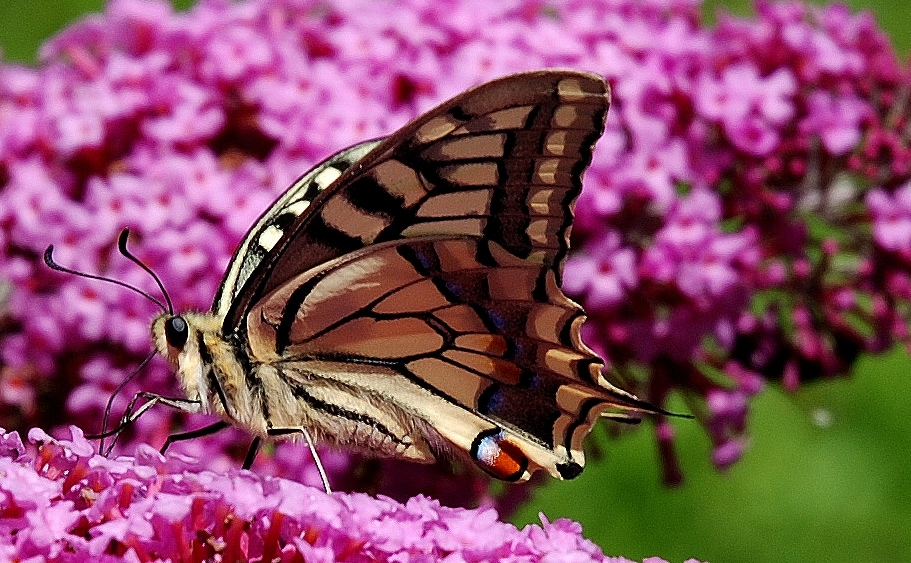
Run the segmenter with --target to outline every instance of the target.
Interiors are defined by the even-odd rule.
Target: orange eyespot
[[[166,320],[164,328],[166,339],[169,345],[175,348],[182,349],[189,337],[189,328],[186,320],[179,316],[173,316]]]
[[[518,481],[527,470],[529,462],[527,457],[521,450],[519,446],[510,441],[503,431],[497,428],[481,433],[475,438],[470,451],[472,457],[479,467],[492,476],[505,481]]]

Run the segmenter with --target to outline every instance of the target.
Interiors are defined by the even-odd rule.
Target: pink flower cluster
[[[812,8],[799,2],[758,3],[755,21],[722,17],[716,29],[701,29],[696,21],[674,16],[652,25],[643,43],[636,26],[610,26],[604,71],[614,86],[616,104],[608,121],[605,150],[597,153],[577,208],[577,236],[582,249],[567,262],[565,289],[585,303],[591,319],[586,327],[588,339],[621,373],[648,373],[637,391],[659,403],[675,389],[704,399],[698,413],[713,443],[716,466],[727,467],[742,455],[749,399],[770,379],[793,389],[802,380],[845,374],[860,352],[879,352],[898,342],[908,343],[908,300],[911,295],[911,212],[908,205],[911,147],[907,134],[911,104],[901,93],[911,85],[911,76],[869,14],[853,15],[843,6]],[[671,429],[662,423],[657,430],[669,482],[680,479],[673,453]]]
[[[508,562],[561,561],[628,563],[626,558],[605,557],[599,548],[581,535],[581,525],[564,519],[518,529],[500,521],[492,508],[473,510],[443,507],[437,501],[418,495],[402,505],[388,498],[375,498],[362,494],[331,494],[286,479],[262,477],[247,471],[211,472],[189,459],[172,456],[166,459],[148,446],[140,446],[135,457],[106,458],[93,454],[93,447],[74,426],[71,440],[55,439],[35,428],[28,435],[34,446],[29,453],[16,432],[0,432],[0,558],[7,561],[95,562],[204,561],[263,561],[289,563],[344,561],[504,561]],[[650,558],[645,563],[663,563],[662,559]]]
[[[566,265],[565,288],[589,309],[585,338],[618,372],[643,374],[634,391],[659,405],[676,389],[688,394],[715,446],[713,459],[722,468],[740,458],[749,399],[770,379],[792,387],[805,379],[844,373],[859,353],[906,342],[911,276],[909,117],[909,74],[869,15],[853,15],[845,7],[812,8],[800,2],[760,3],[752,21],[723,17],[715,29],[699,23],[699,0],[573,0],[551,5],[536,0],[372,3],[351,0],[203,0],[188,12],[176,13],[165,0],[113,0],[104,13],[74,24],[44,46],[39,68],[0,65],[0,277],[6,284],[5,320],[0,327],[0,422],[13,429],[73,422],[96,430],[105,400],[148,350],[148,323],[155,305],[128,292],[48,271],[39,260],[46,245],[55,244],[57,261],[156,291],[151,279],[115,252],[116,232],[127,226],[135,232],[132,248],[164,281],[179,308],[206,308],[234,247],[260,212],[297,176],[330,153],[362,140],[390,133],[420,112],[479,82],[519,70],[559,66],[602,72],[612,83],[615,101],[576,210],[576,253]],[[306,452],[283,445],[257,468],[315,483]],[[178,450],[229,465],[212,451],[243,455],[236,433],[177,445]],[[116,414],[139,389],[176,394],[174,378],[159,361],[115,402]],[[139,420],[132,435],[157,446],[174,427],[172,414],[155,408]],[[660,420],[657,436],[670,481],[677,479],[671,426]],[[361,472],[356,487],[383,491],[381,472]],[[352,466],[339,454],[328,461],[339,476]],[[441,495],[455,488],[433,477]]]

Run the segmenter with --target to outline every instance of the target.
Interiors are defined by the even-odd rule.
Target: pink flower
[[[225,116],[218,100],[214,97],[214,93],[177,75],[166,75],[155,83],[150,94],[155,112],[154,116],[143,122],[142,131],[150,140],[168,145],[179,145],[185,143],[191,146],[201,141],[211,139],[224,126]]]
[[[767,76],[761,76],[754,65],[740,64],[727,68],[719,79],[704,75],[696,92],[696,109],[710,119],[720,121],[736,147],[752,155],[763,156],[771,152],[780,139],[775,127],[787,121],[795,113],[791,98],[796,91],[797,83],[788,69],[780,69]]]
[[[273,60],[272,48],[268,41],[256,30],[248,27],[236,26],[229,29],[223,33],[216,33],[211,41],[207,42],[204,48],[204,54],[206,58],[201,64],[202,73],[209,79],[215,81],[235,81],[249,74],[256,74],[269,67]]]
[[[874,228],[873,233],[876,241],[880,247],[887,250],[897,252],[911,258],[911,181],[902,186],[890,195],[880,187],[869,192],[866,199],[873,221]]]
[[[861,121],[871,113],[869,104],[856,97],[836,98],[830,94],[823,92],[813,92],[808,99],[808,115],[800,124],[801,133],[819,135],[828,152],[837,156],[847,153],[857,145],[861,136]]]
[[[678,200],[668,214],[667,223],[656,235],[655,242],[644,254],[642,268],[652,278],[666,282],[673,282],[680,291],[698,302],[707,303],[720,297],[733,286],[741,282],[743,272],[755,266],[759,257],[755,232],[747,230],[740,233],[726,234],[719,232],[717,222],[721,214],[720,203],[715,195],[705,190],[698,190]]]
[[[573,255],[567,262],[563,282],[563,288],[569,295],[584,296],[586,307],[593,311],[607,311],[624,299],[628,291],[637,285],[638,277],[635,267],[636,256],[630,248],[620,248],[619,237],[608,232],[603,240],[589,245],[592,254],[580,253]]]
[[[35,448],[27,455],[18,434],[0,431],[4,447],[0,452],[0,553],[12,561],[58,557],[65,552],[68,560],[113,561],[114,554],[125,561],[174,560],[198,562],[216,560],[311,560],[344,561],[413,559],[475,561],[508,560],[575,561],[609,561],[597,546],[582,536],[581,525],[564,519],[551,523],[542,518],[542,526],[527,525],[522,531],[500,521],[492,508],[472,510],[442,507],[438,502],[419,495],[405,504],[361,494],[331,494],[280,478],[265,478],[236,468],[221,473],[202,469],[189,459],[161,456],[144,445],[134,457],[104,458],[95,454],[78,429],[71,428],[71,440],[56,440],[36,428],[29,433]]]

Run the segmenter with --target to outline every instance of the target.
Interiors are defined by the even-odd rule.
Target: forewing
[[[573,206],[581,188],[581,175],[590,162],[592,147],[602,133],[609,102],[608,87],[601,76],[573,71],[547,70],[510,76],[473,88],[413,121],[373,149],[314,199],[306,211],[295,218],[248,277],[225,310],[224,332],[238,332],[247,313],[259,300],[309,268],[377,243],[411,238],[441,235],[478,237],[493,241],[514,256],[551,271],[559,284],[567,248]]]
[[[287,229],[306,213],[319,193],[333,184],[342,174],[379,144],[382,140],[371,140],[348,148],[333,155],[314,167],[295,182],[254,224],[236,250],[213,301],[212,311],[219,317],[226,315],[247,280],[282,237]]]
[[[553,268],[512,254],[500,242],[478,238],[426,237],[374,245],[299,274],[251,309],[247,320],[250,348],[256,359],[279,367],[290,365],[311,377],[333,378],[341,385],[377,394],[394,407],[428,423],[423,431],[440,435],[423,437],[430,444],[441,443],[440,437],[471,456],[484,470],[501,479],[522,480],[541,467],[560,479],[577,476],[583,466],[582,440],[602,413],[611,412],[624,416],[651,409],[634,397],[608,384],[600,374],[601,361],[580,341],[579,330],[585,318],[581,308],[560,292]]]

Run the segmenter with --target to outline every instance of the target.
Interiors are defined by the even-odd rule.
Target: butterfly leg
[[[99,452],[106,456],[110,455],[120,435],[125,428],[132,424],[147,411],[157,404],[162,404],[183,412],[199,412],[200,402],[191,399],[166,397],[153,393],[143,391],[136,394],[128,405],[120,422],[116,428],[88,438],[93,439],[113,436],[113,440],[105,452]],[[141,399],[146,399],[146,402],[136,409],[135,405]]]
[[[165,443],[159,451],[163,455],[171,445],[176,442],[198,438],[216,433],[230,426],[226,421],[219,421],[198,429],[169,435]]]
[[[250,469],[260,449],[262,439],[257,435],[251,443],[250,447],[246,456],[243,464],[242,469]]]
[[[299,433],[303,435],[307,443],[323,484],[326,493],[331,494],[331,489],[328,478],[312,438],[310,434],[306,428],[302,427],[274,428],[270,426],[267,430],[268,436],[280,436]]]

